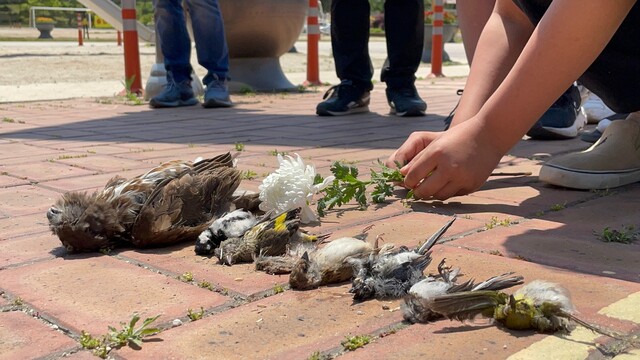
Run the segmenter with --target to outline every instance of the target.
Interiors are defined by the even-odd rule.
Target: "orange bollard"
[[[136,15],[135,0],[122,0],[122,22],[123,26],[125,71],[125,81],[129,88],[124,90],[141,95],[143,92],[143,88],[141,84],[141,77],[140,62],[138,38],[136,20]]]
[[[119,31],[117,31],[117,46],[122,46],[122,33]]]
[[[434,14],[432,38],[431,61],[431,73],[428,77],[444,77],[442,70],[443,46],[443,29],[444,7],[444,0],[433,0],[433,10]]]
[[[305,85],[320,85],[321,83],[319,77],[319,49],[320,31],[318,19],[319,11],[318,5],[318,0],[309,0],[309,5],[307,21],[307,80],[305,81]]]
[[[81,12],[76,12],[77,21],[78,33],[78,44],[79,46],[83,46],[83,33],[82,20],[82,16]]]

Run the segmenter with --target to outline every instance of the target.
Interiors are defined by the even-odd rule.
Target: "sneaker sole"
[[[533,139],[538,140],[556,140],[571,139],[577,137],[580,130],[584,127],[587,122],[587,118],[583,111],[579,111],[571,127],[563,128],[547,127],[535,125],[526,134]]]
[[[607,189],[614,188],[638,182],[640,182],[640,169],[635,169],[623,171],[596,172],[578,171],[574,169],[569,169],[552,165],[545,165],[541,167],[539,175],[539,180],[546,183],[567,188],[586,190],[595,189]]]
[[[369,112],[369,107],[367,106],[362,106],[364,107],[359,107],[346,110],[348,111],[340,112],[325,110],[321,110],[317,109],[316,114],[320,116],[341,116],[360,113]]]
[[[390,113],[397,116],[402,117],[410,117],[425,116],[426,112],[426,108],[425,110],[417,109],[413,109],[406,111],[402,112],[398,112],[393,108],[392,107]]]
[[[204,108],[225,108],[232,107],[233,103],[230,101],[224,101],[213,99],[209,99],[211,100],[208,100],[202,104]]]
[[[168,108],[186,106],[192,106],[198,104],[198,100],[197,99],[193,99],[188,101],[184,101],[180,100],[173,102],[157,102],[152,99],[149,104],[151,107],[156,108]]]

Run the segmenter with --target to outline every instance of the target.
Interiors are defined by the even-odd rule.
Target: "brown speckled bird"
[[[144,174],[129,180],[117,176],[108,181],[105,188],[92,194],[77,192],[68,192],[48,210],[47,215],[51,231],[59,237],[64,247],[70,252],[87,252],[113,247],[119,243],[126,242],[138,247],[161,246],[189,240],[194,241],[207,226],[211,219],[223,213],[237,201],[249,204],[257,195],[242,195],[236,198],[232,195],[240,183],[240,173],[233,165],[233,157],[228,152],[215,157],[194,162],[172,161],[162,164]]]

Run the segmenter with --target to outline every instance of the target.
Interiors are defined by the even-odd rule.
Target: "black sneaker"
[[[340,84],[330,87],[324,95],[322,99],[326,99],[317,105],[316,112],[318,116],[339,116],[369,111],[370,92],[354,85],[352,81],[348,80],[342,80]]]
[[[613,115],[603,119],[598,122],[597,127],[593,131],[589,132],[585,132],[581,134],[580,139],[583,141],[590,143],[595,143],[603,134],[605,129],[610,125],[612,121],[619,120],[624,120],[630,114],[626,113],[617,113]]]
[[[579,89],[573,84],[542,116],[526,134],[533,139],[540,140],[552,140],[569,139],[577,137],[580,130],[584,127],[587,122],[586,115],[580,110],[581,98]]]
[[[389,105],[391,108],[391,113],[400,116],[424,116],[428,105],[420,98],[414,84],[410,85],[412,86],[399,88],[386,88],[386,94]]]

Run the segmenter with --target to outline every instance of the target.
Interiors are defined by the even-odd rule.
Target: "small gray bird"
[[[374,251],[367,257],[349,259],[349,263],[353,266],[353,278],[350,292],[354,294],[354,300],[361,301],[373,298],[398,298],[405,295],[412,285],[424,278],[423,270],[432,262],[430,250],[456,219],[455,216],[433,235],[421,246],[413,250],[403,246],[397,249],[387,245],[378,251]]]
[[[294,265],[290,275],[289,282],[291,288],[301,290],[313,289],[323,285],[342,282],[349,280],[353,275],[353,270],[351,265],[347,261],[348,258],[358,258],[368,256],[373,250],[373,246],[364,240],[366,233],[370,227],[368,227],[357,237],[344,237],[331,241],[325,246],[314,251],[308,252],[304,252]]]
[[[194,162],[173,161],[165,163],[141,175],[129,180],[117,176],[108,181],[104,189],[90,195],[78,192],[70,192],[63,195],[47,213],[50,230],[59,237],[64,247],[70,252],[98,251],[103,248],[111,248],[120,243],[130,243],[137,247],[162,246],[182,241],[195,240],[213,217],[225,212],[235,199],[246,204],[248,200],[241,197],[234,199],[233,193],[240,184],[240,172],[234,168],[232,155],[227,153],[212,158]]]
[[[296,208],[282,213],[271,219],[267,217],[253,226],[240,237],[231,237],[221,243],[219,247],[214,249],[214,253],[220,260],[223,264],[232,265],[236,263],[247,262],[251,262],[261,254],[268,256],[284,255],[290,240],[298,231],[300,223],[300,208]]]
[[[290,240],[286,254],[279,256],[267,256],[260,254],[254,261],[257,271],[262,271],[274,275],[290,274],[298,261],[304,253],[316,251],[319,245],[324,243],[331,233],[316,235],[311,235],[300,229]]]
[[[428,277],[418,282],[411,287],[408,292],[401,307],[404,319],[412,323],[426,323],[442,318],[442,315],[431,310],[429,306],[432,299],[437,296],[465,291],[496,290],[501,290],[523,283],[523,276],[512,276],[512,272],[493,277],[476,285],[473,279],[460,284],[456,284],[455,280],[460,270],[459,268],[451,269],[445,266],[444,258],[438,266],[439,277]]]
[[[195,245],[195,253],[199,255],[205,255],[212,254],[215,248],[219,247],[221,243],[229,238],[239,238],[243,236],[245,232],[250,229],[258,223],[259,219],[252,213],[243,209],[237,209],[222,216],[211,223],[211,225],[199,235]]]

